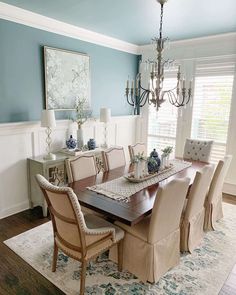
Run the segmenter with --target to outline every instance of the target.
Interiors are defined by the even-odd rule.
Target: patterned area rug
[[[116,264],[108,260],[107,252],[100,256],[97,262],[91,262],[87,268],[86,287],[86,294],[102,294],[109,295],[118,294],[122,295],[126,294],[131,295],[150,294],[167,295],[217,295],[236,261],[236,206],[225,204],[224,209],[225,218],[218,223],[217,231],[207,233],[200,247],[195,250],[193,254],[188,254],[182,255],[180,265],[174,268],[161,278],[157,284],[143,284],[134,276],[126,271],[119,273]],[[54,284],[67,294],[74,295],[79,293],[79,285],[80,273],[79,262],[69,258],[65,254],[59,253],[57,272],[51,273],[51,266],[53,243],[53,237],[51,223],[49,222],[24,233],[5,241],[5,244],[21,257],[34,268]]]

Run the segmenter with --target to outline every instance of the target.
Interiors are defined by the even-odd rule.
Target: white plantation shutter
[[[166,96],[166,101],[162,104],[158,111],[156,111],[156,108],[152,105],[149,106],[148,139],[148,154],[155,148],[161,155],[161,150],[167,146],[172,146],[175,148],[176,133],[177,121],[178,109],[170,104]],[[176,70],[168,73],[164,81],[164,90],[173,89],[176,85],[177,80],[176,75]]]
[[[214,142],[212,153],[211,162],[216,163],[218,160],[223,158],[225,154],[227,137],[231,102],[235,63],[228,61],[226,62],[205,63],[203,62],[196,65],[195,82],[193,106],[192,123],[191,137],[195,139],[212,139]]]

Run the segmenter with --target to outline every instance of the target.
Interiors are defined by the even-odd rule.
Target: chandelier
[[[192,93],[191,80],[188,88],[185,80],[182,76],[180,70],[180,66],[178,67],[177,76],[176,86],[172,89],[167,90],[163,90],[164,75],[165,67],[169,64],[174,62],[172,61],[163,59],[163,53],[166,43],[170,39],[162,37],[163,17],[163,11],[164,5],[167,0],[155,0],[160,3],[161,9],[160,19],[159,36],[152,39],[152,40],[155,45],[156,54],[157,54],[156,60],[149,60],[144,63],[148,63],[150,70],[150,79],[149,84],[147,89],[142,86],[141,73],[137,73],[135,84],[133,80],[130,86],[130,82],[128,79],[127,81],[125,94],[127,99],[127,102],[134,107],[134,114],[140,114],[140,108],[144,106],[147,102],[155,107],[157,111],[163,102],[168,98],[169,102],[176,107],[181,107],[187,105],[190,100]]]

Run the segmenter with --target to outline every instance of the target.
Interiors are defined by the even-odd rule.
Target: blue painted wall
[[[132,110],[126,102],[124,95],[125,83],[128,76],[134,78],[138,69],[138,56],[86,42],[36,29],[4,20],[0,20],[0,122],[10,122],[40,120],[41,112],[45,105],[44,100],[44,81],[43,58],[43,45],[76,51],[88,54],[90,56],[91,76],[91,102],[94,116],[98,116],[100,108],[105,106],[111,108],[112,115],[127,115],[132,113]],[[68,118],[70,112],[57,112],[57,118]]]

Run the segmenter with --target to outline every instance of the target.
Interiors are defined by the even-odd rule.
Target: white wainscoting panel
[[[29,208],[27,176],[27,158],[44,154],[46,146],[45,141],[46,136],[44,128],[41,128],[39,122],[24,122],[20,123],[14,123],[0,124],[0,188],[0,219],[24,210]],[[127,162],[129,162],[128,145],[140,141],[139,135],[140,133],[137,129],[140,125],[138,116],[123,116],[121,117],[112,117],[111,122],[107,124],[108,136],[108,145],[124,146]],[[65,141],[71,133],[76,138],[77,128],[76,123],[66,120],[61,120],[57,122],[57,127],[53,130],[52,137],[53,141],[52,148],[53,151],[58,151],[65,146]],[[94,120],[85,123],[83,126],[83,131],[85,143],[91,138],[95,138],[98,145],[104,143],[104,124]]]
[[[0,169],[1,204],[1,215],[6,216],[12,213],[12,211],[15,212],[23,210],[29,207],[29,202],[27,196],[27,189],[26,158],[32,156],[32,141],[33,135],[27,131],[24,133],[13,133],[6,135],[0,137],[0,148],[1,146],[0,161],[1,164]]]

